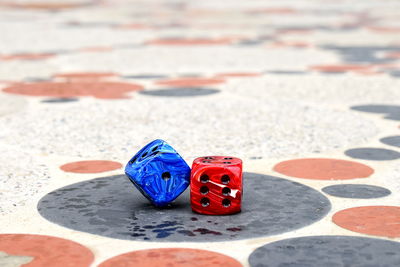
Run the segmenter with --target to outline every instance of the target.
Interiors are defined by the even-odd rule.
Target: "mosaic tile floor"
[[[148,266],[152,267],[193,266],[303,266],[400,266],[400,2],[396,0],[280,0],[219,1],[147,0],[0,0],[0,266],[12,267],[63,266]],[[230,216],[208,216],[191,213],[188,190],[166,209],[155,209],[130,183],[123,173],[123,167],[136,151],[153,139],[164,139],[178,151],[190,165],[195,157],[207,155],[230,155],[242,158],[244,163],[244,192],[242,213]]]

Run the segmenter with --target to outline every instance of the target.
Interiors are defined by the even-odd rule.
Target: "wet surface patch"
[[[154,208],[130,182],[125,175],[120,175],[94,179],[70,185],[52,192],[42,198],[38,205],[38,209],[41,215],[50,221],[75,230],[101,235],[113,238],[134,240],[192,242],[217,241],[234,240],[267,236],[285,232],[303,227],[319,220],[327,214],[331,207],[328,199],[315,190],[299,183],[275,177],[252,173],[244,173],[244,196],[241,213],[230,216],[209,216],[196,214],[191,211],[188,190],[181,195],[170,207],[162,209]]]

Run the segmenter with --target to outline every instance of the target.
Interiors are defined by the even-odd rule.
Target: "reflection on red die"
[[[219,156],[208,156],[195,159],[192,166],[190,186],[191,190],[191,206],[193,211],[198,213],[210,215],[221,215],[237,213],[241,211],[241,207],[242,191],[243,187],[242,182],[242,162],[239,158]]]

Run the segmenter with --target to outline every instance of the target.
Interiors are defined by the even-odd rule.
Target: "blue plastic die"
[[[163,140],[154,140],[139,151],[127,164],[124,171],[131,181],[143,195],[147,198],[156,206],[161,207],[167,205],[178,197],[189,186],[191,169],[187,164],[175,150]]]

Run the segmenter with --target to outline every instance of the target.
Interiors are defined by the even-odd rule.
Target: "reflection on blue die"
[[[177,198],[189,186],[191,169],[187,164],[175,150],[163,140],[154,140],[139,151],[127,164],[125,168],[125,172],[133,184],[138,188],[140,192],[156,206],[160,207],[165,206]]]

